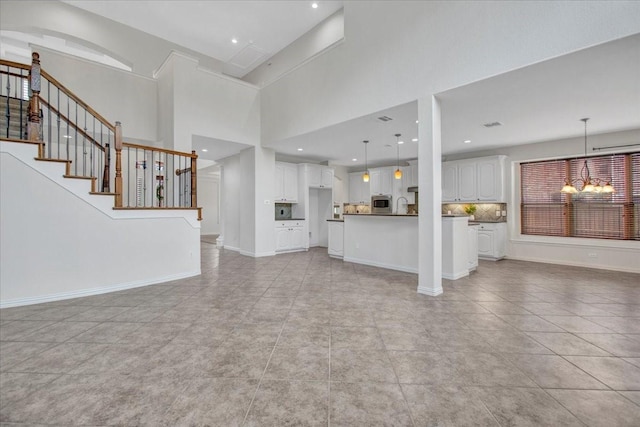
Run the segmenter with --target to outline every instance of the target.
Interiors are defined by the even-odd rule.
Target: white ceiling
[[[317,1],[319,8],[311,8],[312,1],[303,0],[283,1],[278,0],[262,1],[154,0],[119,1],[104,0],[63,0],[64,2],[172,42],[187,47],[192,50],[217,59],[225,63],[225,73],[241,78],[342,7],[343,1]],[[238,39],[237,45],[231,42],[232,37]]]
[[[441,101],[442,125],[442,154],[447,155],[580,136],[584,134],[584,124],[578,119],[589,116],[589,134],[595,134],[640,128],[640,34],[638,34],[547,61],[438,94]],[[417,102],[411,102],[307,134],[271,144],[280,153],[323,161],[330,160],[337,165],[364,166],[364,151],[362,140],[369,139],[369,164],[393,164],[396,159],[395,149],[384,146],[395,142],[394,133],[400,131],[407,142],[401,146],[400,159],[417,158],[417,144],[409,142],[416,134]],[[383,114],[392,117],[393,121],[382,123],[375,119]],[[486,128],[482,124],[496,121],[503,123],[500,127]],[[464,144],[463,140],[471,140],[471,144]],[[304,148],[303,153],[297,152],[297,148]],[[355,157],[357,162],[350,161]]]

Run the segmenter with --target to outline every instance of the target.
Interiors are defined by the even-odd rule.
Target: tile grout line
[[[271,352],[268,359],[262,374],[259,380],[242,422],[242,426],[246,425],[247,419],[259,390],[270,364],[272,358],[287,321],[289,315],[295,302],[296,295],[289,309],[280,329],[278,336]],[[291,261],[290,259],[286,265],[288,266]],[[257,300],[256,302],[252,307],[253,308],[257,304]],[[286,269],[285,265],[282,270]],[[305,276],[307,271],[305,270]],[[277,279],[273,279],[274,282]]]

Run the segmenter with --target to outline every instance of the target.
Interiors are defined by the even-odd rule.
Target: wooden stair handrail
[[[100,150],[105,151],[105,147],[103,146],[96,140],[81,129],[74,123],[62,113],[58,111],[55,107],[51,106],[48,102],[43,99],[40,99],[40,103],[44,105],[55,113],[84,137],[97,146]]]
[[[163,153],[182,156],[186,157],[197,158],[198,156],[193,151],[192,153],[182,152],[161,148],[136,144],[125,142],[123,142],[121,146],[126,147],[140,149],[151,151],[163,152]]]
[[[87,104],[83,101],[65,86],[52,76],[44,70],[41,70],[41,75],[45,78],[55,86],[78,104],[84,108],[91,114],[106,126],[113,132],[115,133],[115,125],[112,124],[106,119]]]
[[[11,67],[23,69],[27,71],[31,69],[31,65],[19,63],[11,61],[0,59],[0,65],[10,66]]]

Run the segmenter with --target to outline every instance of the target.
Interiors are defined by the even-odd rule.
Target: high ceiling
[[[605,133],[640,128],[640,34],[632,36],[570,54],[444,92],[437,95],[441,102],[442,130],[442,154],[446,155],[499,148],[503,146],[523,144],[580,136],[585,132],[580,118],[589,117],[589,134]],[[364,166],[363,139],[368,139],[368,164],[394,164],[396,157],[393,134],[401,132],[406,143],[400,147],[400,159],[417,158],[418,143],[411,142],[411,138],[417,137],[417,102],[411,102],[307,134],[274,143],[272,147],[284,155],[319,160],[330,160],[337,165]],[[482,125],[498,121],[503,125],[488,128]],[[392,117],[393,121],[381,122],[377,118],[383,116]]]
[[[342,1],[316,1],[318,8],[312,8],[312,1],[303,0],[287,1],[274,0],[266,1],[149,0],[124,1],[102,0],[63,0],[64,2],[161,38],[222,61],[225,73],[240,78],[307,32],[342,7]],[[238,40],[233,44],[232,39]]]

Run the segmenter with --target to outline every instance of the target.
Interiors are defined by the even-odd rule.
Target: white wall
[[[223,221],[222,228],[225,248],[238,251],[244,255],[259,257],[275,255],[274,229],[273,180],[275,165],[275,154],[273,150],[256,147],[243,150],[238,154],[222,160],[221,177],[222,184],[221,193],[222,204],[221,208]]]
[[[45,0],[41,1],[12,1],[2,0],[0,4],[0,27],[4,30],[21,31],[30,33],[60,36],[82,45],[88,45],[96,50],[107,54],[131,66],[134,73],[152,78],[153,73],[161,64],[171,51],[183,52],[200,61],[201,65],[215,71],[222,71],[222,65],[220,61],[146,33],[58,1]]]
[[[198,204],[202,209],[201,235],[220,234],[220,214],[219,209],[220,205],[219,201],[220,184],[218,178],[198,175],[197,180]]]
[[[155,211],[113,211],[113,198],[89,195],[89,182],[62,178],[63,165],[32,160],[36,151],[33,145],[6,143],[0,144],[0,191],[2,195],[0,210],[0,307],[41,302],[93,294],[162,282],[200,274],[199,224],[194,211],[169,212]]]
[[[519,166],[521,162],[578,156],[584,155],[584,139],[580,137],[503,148],[498,150],[491,150],[448,156],[446,160],[453,160],[503,154],[508,156],[505,174],[506,189],[508,196],[508,235],[507,258],[558,264],[572,265],[635,272],[640,272],[638,261],[640,257],[640,242],[632,241],[534,236],[520,235],[520,189]],[[589,147],[604,147],[640,143],[640,129],[597,135],[589,135]],[[598,152],[602,154],[625,151],[618,149]],[[588,255],[595,254],[595,258]],[[596,154],[591,151],[587,154]]]
[[[105,118],[112,124],[119,120],[123,127],[123,137],[140,141],[146,141],[152,144],[157,140],[157,84],[155,80],[139,76],[128,72],[98,64],[55,52],[41,47],[34,46],[33,50],[40,53],[40,59],[42,68],[59,81]]]
[[[173,66],[173,135],[160,135],[163,140],[172,141],[172,147],[179,151],[191,151],[192,135],[241,143],[254,146],[260,145],[260,97],[258,88],[238,80],[198,68],[198,62],[183,55],[172,53],[158,73],[162,75],[166,66]]]
[[[344,3],[345,38],[344,42],[264,88],[262,92],[263,123],[262,132],[264,144],[309,132],[434,94],[475,81],[587,47],[640,32],[640,3],[632,1],[611,2],[607,1],[579,2],[564,1],[544,2],[492,2],[462,1],[450,2],[353,1]],[[421,143],[428,141],[421,136]]]
[[[342,8],[293,42],[280,52],[278,52],[243,78],[245,81],[262,86],[271,82],[285,74],[296,67],[311,59],[342,40],[344,37],[344,14]]]

